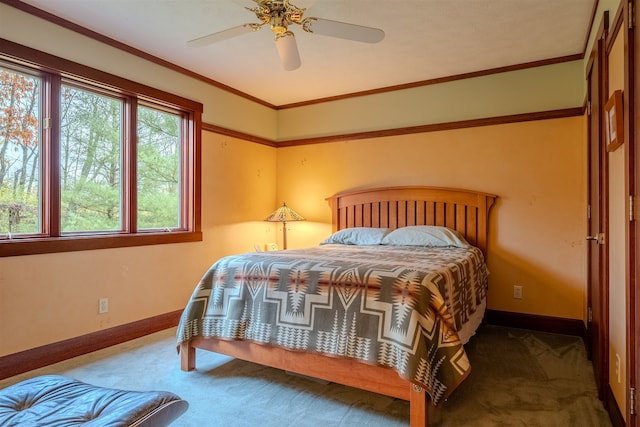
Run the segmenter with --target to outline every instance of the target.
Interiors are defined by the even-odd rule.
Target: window
[[[0,234],[9,237],[15,234],[41,234],[40,201],[41,197],[40,180],[41,169],[40,164],[41,155],[40,150],[41,142],[40,131],[41,80],[35,76],[0,68]]]
[[[92,69],[16,45],[16,49],[24,56],[35,57],[46,62],[34,67],[4,60],[0,51],[0,256],[5,256],[201,240],[200,225],[200,186],[199,169],[201,104]],[[86,75],[78,76],[77,69],[86,71]],[[66,68],[74,69],[74,74],[66,74]]]
[[[60,142],[59,146],[60,166],[60,221],[61,233],[83,232],[118,231],[123,230],[122,212],[122,184],[121,173],[122,169],[123,117],[123,100],[63,84],[60,99]]]
[[[137,162],[138,178],[137,183],[138,195],[138,228],[143,229],[171,229],[180,227],[180,184],[179,180],[180,172],[180,116],[151,108],[140,106],[138,110],[138,137]]]

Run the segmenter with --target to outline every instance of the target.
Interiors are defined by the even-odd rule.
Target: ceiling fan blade
[[[188,41],[187,45],[191,47],[200,47],[208,45],[214,43],[232,38],[243,34],[255,31],[261,27],[254,24],[244,24],[242,25],[230,28],[201,37]]]
[[[382,41],[385,35],[384,31],[380,29],[347,23],[319,18],[308,18],[303,21],[303,29],[308,32],[334,37],[363,42],[370,43],[376,43]]]
[[[275,44],[284,69],[290,71],[297,69],[301,66],[301,61],[297,45],[294,34],[288,31],[283,34],[276,37]]]

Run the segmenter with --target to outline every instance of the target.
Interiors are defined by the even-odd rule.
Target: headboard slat
[[[466,222],[467,216],[467,206],[458,206],[456,210],[456,227],[455,229],[459,232],[464,235],[467,234]]]
[[[435,223],[435,225],[440,226],[446,226],[445,221],[445,204],[442,202],[436,202]]]
[[[425,224],[426,220],[426,202],[421,200],[417,200],[419,201],[416,201],[416,212],[415,221],[414,225],[423,224]]]
[[[406,201],[398,201],[397,206],[397,219],[398,217],[397,226],[398,228],[407,226],[407,206]]]

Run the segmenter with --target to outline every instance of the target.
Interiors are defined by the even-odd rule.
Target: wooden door
[[[606,80],[604,65],[604,45],[609,14],[605,13],[591,55],[587,71],[588,87],[588,204],[587,208],[588,222],[587,238],[588,268],[588,303],[587,324],[588,352],[593,366],[599,398],[604,401],[608,384],[609,361],[608,352],[608,333],[609,327],[608,318],[608,277],[605,238],[607,210],[606,197],[606,158],[603,140],[602,99],[606,89],[602,84]]]

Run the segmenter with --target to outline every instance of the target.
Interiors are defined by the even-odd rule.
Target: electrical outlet
[[[109,302],[108,298],[100,298],[99,301],[99,314],[103,314],[108,312],[109,308]]]
[[[622,382],[621,381],[621,368],[620,363],[621,363],[619,354],[616,353],[615,368],[615,373],[617,380],[618,383]]]
[[[523,290],[522,286],[518,285],[514,285],[513,288],[513,298],[516,299],[522,299],[523,297]]]

